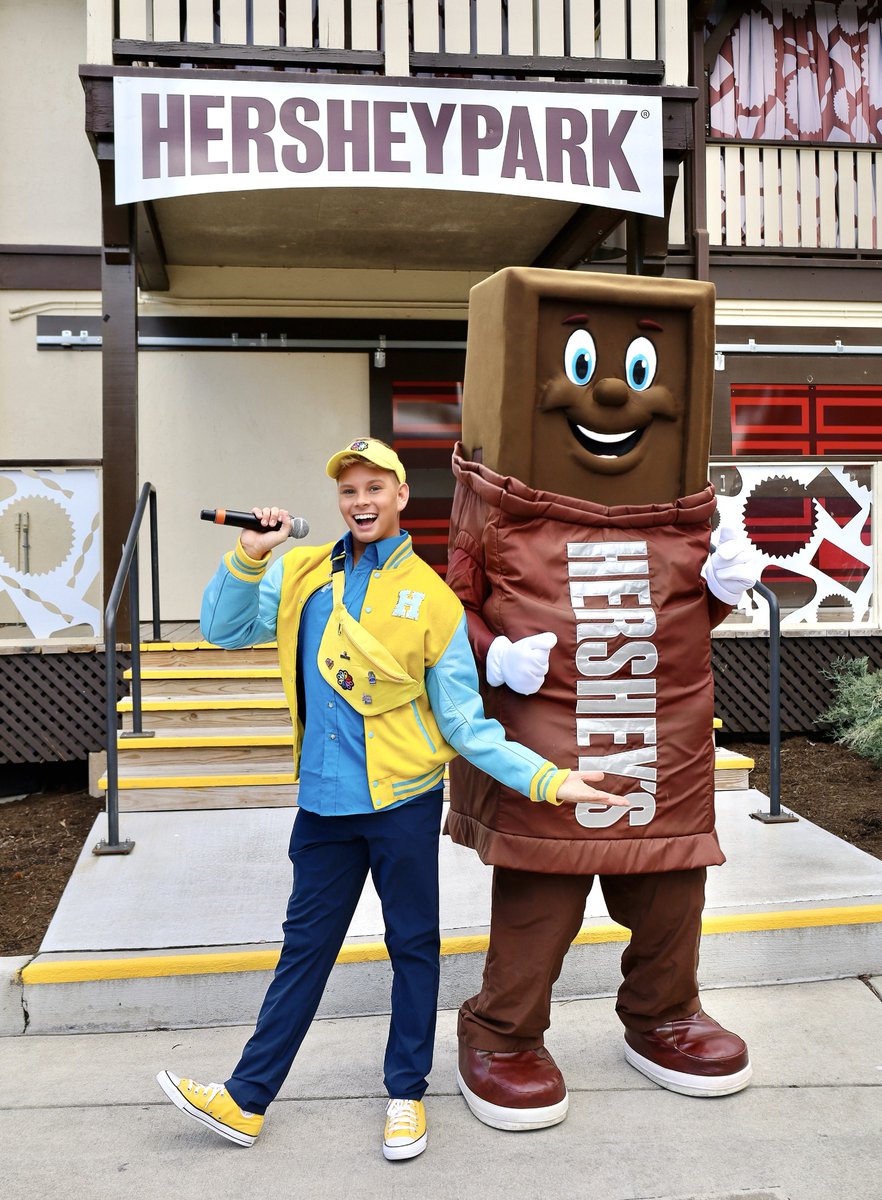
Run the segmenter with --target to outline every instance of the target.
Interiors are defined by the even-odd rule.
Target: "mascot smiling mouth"
[[[623,457],[637,446],[645,432],[646,426],[633,430],[618,433],[606,434],[591,430],[567,418],[567,422],[577,442],[588,452],[598,457],[615,458]]]

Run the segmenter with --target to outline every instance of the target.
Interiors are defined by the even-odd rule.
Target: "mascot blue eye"
[[[567,378],[576,385],[583,386],[589,382],[595,370],[597,359],[596,349],[594,339],[588,331],[579,329],[572,333],[567,342],[564,355],[564,362]]]
[[[628,347],[625,357],[625,373],[628,384],[631,389],[637,391],[643,391],[650,386],[655,376],[657,368],[657,354],[653,345],[646,337],[641,337],[634,340]]]

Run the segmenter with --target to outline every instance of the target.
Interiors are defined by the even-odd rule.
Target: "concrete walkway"
[[[98,819],[34,961],[0,959],[0,1033],[111,1032],[243,1023],[256,1014],[277,956],[279,931],[292,876],[286,852],[294,811],[288,808],[124,814],[123,834],[136,840],[130,857],[93,857],[90,847],[105,831],[104,816]],[[749,818],[752,812],[768,809],[768,799],[755,790],[717,793],[717,822],[728,864],[709,870],[700,977],[704,989],[882,974],[882,862],[802,819],[794,824],[766,825]],[[489,923],[491,871],[472,853],[444,838],[440,839],[442,960],[440,1006],[452,1009],[479,987]],[[319,1013],[327,1018],[388,1013],[390,978],[379,900],[368,881]],[[610,921],[599,886],[589,896],[583,931],[567,958],[554,995],[560,1000],[614,995],[621,978],[619,961],[628,934]]]
[[[455,1013],[440,1013],[435,1067],[428,1099],[428,1150],[413,1162],[386,1163],[379,1149],[383,1115],[382,1058],[387,1021],[383,1016],[317,1021],[255,1147],[240,1150],[189,1120],[164,1099],[153,1077],[163,1067],[207,1082],[226,1078],[250,1029],[243,1027],[89,1035],[8,1037],[0,1041],[3,1093],[0,1103],[0,1176],[5,1197],[166,1200],[173,1196],[234,1200],[246,1198],[472,1200],[547,1197],[551,1200],[841,1200],[879,1200],[882,1192],[882,978],[719,990],[705,997],[710,1013],[748,1038],[755,1074],[750,1089],[718,1100],[692,1100],[658,1089],[624,1063],[621,1030],[609,998],[556,1003],[548,1044],[567,1076],[571,1098],[569,1119],[555,1129],[511,1135],[486,1128],[472,1118],[455,1086]]]

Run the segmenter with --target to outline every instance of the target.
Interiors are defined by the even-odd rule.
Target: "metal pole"
[[[133,710],[132,729],[133,736],[140,736],[142,732],[142,709],[140,655],[139,579],[138,560],[138,549],[136,541],[132,554],[129,575],[129,597],[131,632],[131,690]]]
[[[118,775],[116,687],[117,643],[117,618],[125,585],[130,578],[130,602],[132,627],[133,675],[133,694],[137,692],[137,700],[133,699],[133,726],[140,726],[140,637],[138,613],[138,599],[137,540],[149,497],[154,490],[152,484],[146,483],[142,489],[123,549],[121,559],[105,610],[105,710],[106,722],[108,839],[93,846],[93,853],[97,855],[130,853],[135,843],[129,840],[120,843],[118,825]],[[136,728],[131,736],[148,737],[152,735]]]
[[[134,842],[129,840],[120,843],[119,836],[118,805],[118,763],[116,689],[117,683],[116,627],[116,606],[112,599],[105,616],[105,711],[106,733],[106,792],[107,840],[98,842],[93,848],[93,855],[129,854],[134,847]]]
[[[151,563],[152,609],[153,639],[156,643],[162,640],[161,633],[160,606],[158,535],[157,501],[155,489],[151,489],[149,496],[149,506]]]
[[[758,581],[754,588],[769,604],[770,671],[769,710],[770,764],[770,809],[768,813],[760,811],[752,812],[749,816],[764,823],[789,823],[798,821],[798,817],[780,807],[780,759],[781,739],[780,716],[780,607],[776,593]]]

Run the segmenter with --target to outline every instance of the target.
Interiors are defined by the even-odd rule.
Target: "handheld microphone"
[[[281,522],[265,525],[253,513],[222,509],[211,510],[203,509],[200,514],[200,519],[222,525],[246,529],[260,533],[278,531],[281,527]],[[289,537],[299,539],[305,537],[309,532],[309,524],[303,517],[292,517]]]

